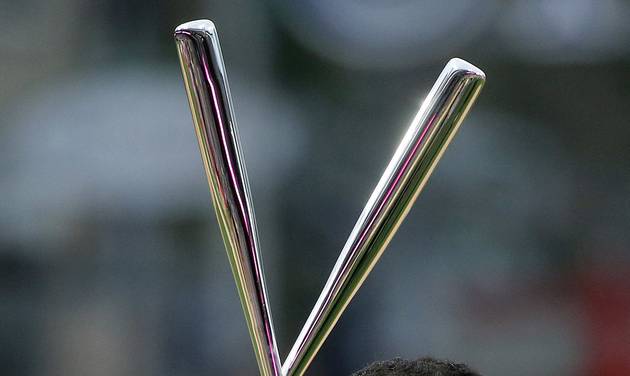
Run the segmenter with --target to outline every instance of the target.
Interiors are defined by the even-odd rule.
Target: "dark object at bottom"
[[[463,364],[458,364],[447,361],[438,360],[428,357],[415,360],[405,360],[400,358],[396,358],[391,360],[376,362],[352,374],[352,376],[482,376],[473,371]]]

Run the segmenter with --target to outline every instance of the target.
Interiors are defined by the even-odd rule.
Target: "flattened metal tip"
[[[175,29],[175,35],[182,33],[193,33],[195,34],[200,33],[210,35],[216,35],[216,28],[214,24],[211,20],[205,19],[200,19],[187,22],[180,25]]]
[[[453,58],[448,61],[446,66],[446,70],[450,70],[452,72],[456,72],[461,73],[465,75],[475,77],[481,80],[485,81],[486,77],[485,73],[480,69],[474,65],[460,58]]]

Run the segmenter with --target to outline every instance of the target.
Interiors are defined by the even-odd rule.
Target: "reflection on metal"
[[[183,24],[176,29],[175,36],[189,102],[216,212],[237,284],[261,374],[289,376],[303,374],[353,297],[382,254],[429,178],[437,163],[476,99],[485,81],[484,72],[459,58],[450,60],[422,104],[352,231],[314,307],[282,367],[279,361],[260,257],[255,221],[225,71],[215,28],[210,21],[202,20]]]
[[[180,25],[174,33],[194,125],[217,217],[232,269],[250,333],[261,375],[277,376],[282,373],[267,296],[254,213],[251,201],[249,186],[242,155],[226,73],[216,29],[211,21],[201,20]]]
[[[424,101],[362,212],[297,340],[283,365],[283,375],[302,375],[343,312],[382,254],[430,176],[440,158],[476,99],[485,81],[485,74],[474,66],[460,59],[452,59],[448,63]]]

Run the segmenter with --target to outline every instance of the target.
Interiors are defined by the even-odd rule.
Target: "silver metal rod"
[[[175,31],[175,38],[193,121],[217,217],[239,294],[261,375],[268,376],[281,376],[281,368],[267,295],[256,225],[248,181],[243,159],[226,72],[215,26],[210,20],[199,20],[180,25]]]
[[[345,309],[380,257],[427,181],[440,158],[476,99],[485,81],[485,74],[474,66],[460,59],[452,59],[448,63],[426,98],[372,194],[349,237],[318,299],[287,358],[283,365],[283,376],[300,375],[304,373]]]

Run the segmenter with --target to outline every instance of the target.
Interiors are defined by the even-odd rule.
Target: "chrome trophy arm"
[[[384,251],[422,190],[442,155],[477,98],[485,82],[485,74],[476,67],[460,59],[450,59],[422,104],[357,221],[314,307],[284,363],[280,363],[268,300],[250,191],[242,155],[226,73],[215,27],[211,21],[199,20],[180,25],[174,33],[188,99],[215,210],[240,297],[261,375],[268,376],[286,376],[303,375],[346,308]]]
[[[356,223],[317,301],[282,367],[284,376],[303,375],[343,312],[378,260],[394,235],[427,181],[442,155],[475,101],[485,81],[485,75],[480,69],[460,59],[452,59],[447,64],[421,106]]]
[[[281,367],[267,295],[256,225],[248,181],[241,149],[226,72],[216,30],[213,23],[208,20],[199,20],[183,24],[176,28],[174,35],[195,130],[219,225],[237,287],[261,375],[268,376],[281,376]]]

